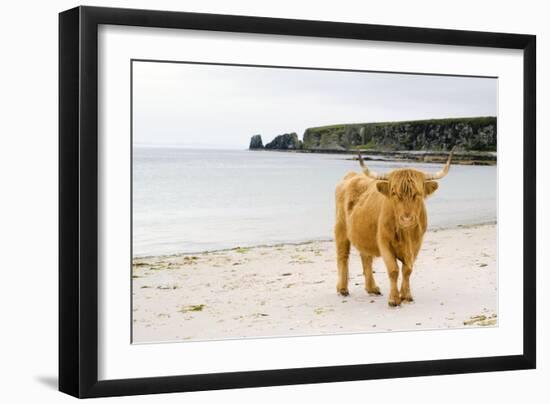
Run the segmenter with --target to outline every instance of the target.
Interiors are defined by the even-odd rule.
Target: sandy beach
[[[334,242],[326,241],[245,248],[204,253],[138,258],[133,261],[133,343],[257,337],[311,335],[496,326],[498,322],[498,284],[496,258],[496,224],[428,231],[411,278],[411,288],[415,301],[393,309],[387,305],[388,280],[382,259],[374,260],[374,274],[383,296],[370,296],[365,292],[360,258],[353,248],[350,260],[350,296],[343,297],[336,294],[336,268]]]

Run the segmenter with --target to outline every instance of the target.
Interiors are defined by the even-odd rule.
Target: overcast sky
[[[339,72],[295,69],[197,65],[173,63],[133,62],[133,140],[135,145],[176,145],[190,147],[247,148],[252,135],[261,134],[265,144],[278,134],[295,132],[301,139],[305,128],[332,124],[478,116],[497,116],[497,80],[488,78],[449,77],[360,72]]]

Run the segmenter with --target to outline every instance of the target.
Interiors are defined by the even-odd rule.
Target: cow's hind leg
[[[350,243],[346,236],[344,232],[338,231],[340,230],[336,228],[335,235],[337,258],[338,275],[337,288],[337,292],[342,295],[345,296],[349,295],[348,284],[349,271],[348,266],[348,262],[350,250]]]
[[[380,295],[381,293],[379,288],[376,284],[375,280],[373,276],[372,266],[373,260],[373,256],[361,254],[361,257],[365,282],[365,290],[370,294]]]
[[[403,263],[402,268],[402,274],[403,276],[401,285],[400,296],[403,301],[412,302],[413,299],[410,288],[410,283],[409,279],[412,272],[412,265],[407,264]]]

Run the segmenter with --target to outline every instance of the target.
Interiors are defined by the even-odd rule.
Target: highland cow
[[[438,189],[438,180],[446,176],[449,169],[454,148],[450,153],[446,164],[442,170],[434,174],[425,173],[415,169],[397,169],[385,174],[377,174],[367,168],[359,153],[359,161],[363,171],[362,175],[351,171],[344,177],[336,187],[336,223],[334,228],[337,256],[338,277],[337,292],[344,296],[348,295],[348,261],[351,244],[355,247],[361,255],[366,291],[370,294],[380,294],[380,290],[375,281],[372,270],[373,258],[382,256],[390,281],[390,289],[388,302],[390,306],[398,306],[403,301],[412,301],[410,277],[427,228],[427,213],[424,200]],[[399,266],[397,261],[401,262],[402,280],[400,289],[398,289]]]

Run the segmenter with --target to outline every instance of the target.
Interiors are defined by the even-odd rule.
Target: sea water
[[[133,147],[133,188],[132,192],[133,256],[140,256],[198,252],[259,245],[270,245],[328,239],[332,238],[335,213],[334,194],[335,185],[349,170],[359,171],[358,162],[345,155],[237,150],[203,150],[179,148]],[[469,166],[453,165],[448,176],[439,182],[439,189],[426,201],[430,228],[444,228],[497,221],[497,170],[495,166]],[[367,161],[370,168],[378,172],[386,172],[396,168],[410,167],[433,172],[438,171],[443,165],[401,162]]]

